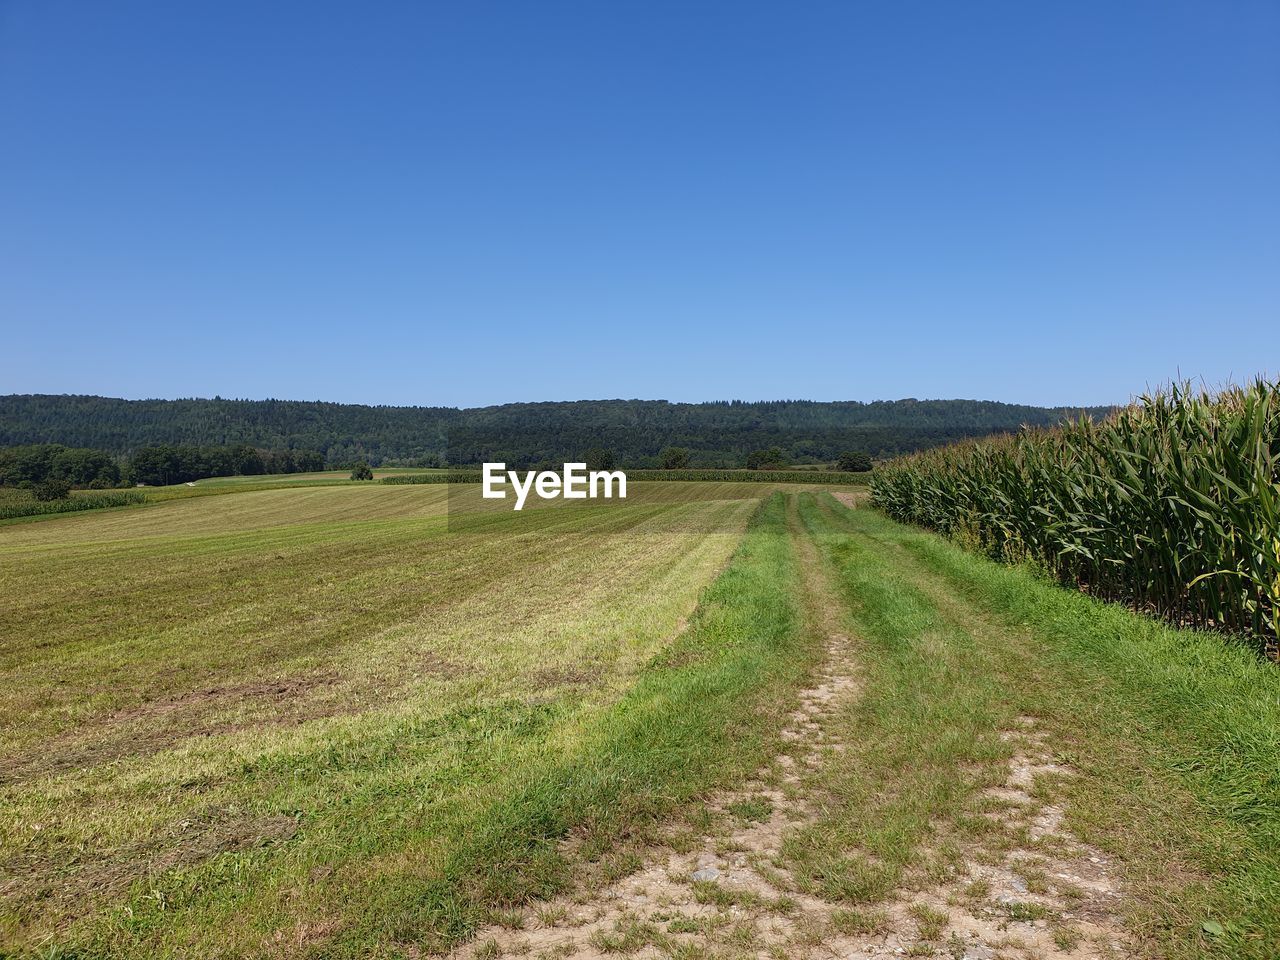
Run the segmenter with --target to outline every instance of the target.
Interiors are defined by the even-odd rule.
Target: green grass
[[[0,943],[13,948],[60,945],[86,956],[248,956],[290,952],[330,956],[397,956],[463,939],[492,910],[558,889],[568,875],[557,840],[575,826],[603,853],[612,841],[760,763],[812,652],[795,609],[795,564],[780,497],[770,501],[744,533],[756,499],[701,500],[674,485],[640,510],[544,510],[536,522],[505,514],[475,536],[447,532],[441,490],[373,486],[252,491],[6,529],[0,537],[0,671],[0,851],[5,887]],[[695,533],[661,524],[664,510],[705,515]]]
[[[960,849],[997,852],[1003,840],[977,812],[981,788],[1001,783],[1011,747],[998,736],[1031,716],[1059,759],[1080,775],[1036,785],[1066,808],[1068,826],[1115,858],[1131,899],[1128,921],[1143,956],[1270,958],[1280,954],[1280,672],[1213,634],[1177,630],[1042,581],[1025,569],[1000,566],[925,532],[901,526],[876,513],[803,497],[800,512],[836,571],[850,611],[849,624],[861,641],[862,696],[840,719],[847,753],[824,768],[820,783],[832,799],[825,817],[791,835],[784,853],[812,890],[856,907],[929,885],[953,870]]]
[[[348,471],[323,471],[312,473],[203,479],[193,483],[119,491],[72,491],[72,498],[120,497],[120,504],[103,501],[95,504],[94,510],[119,509],[122,503],[132,507],[153,506],[170,502],[224,495],[318,487],[356,489],[374,486],[367,481],[351,481]],[[747,476],[745,471],[715,471],[681,481],[669,471],[647,471],[659,475],[664,485],[662,489],[655,488],[654,482],[637,478],[628,483],[629,499],[633,501],[667,502],[673,499],[685,502],[725,499],[758,499],[787,484],[786,490],[829,489],[832,485],[814,472],[787,479],[774,472],[758,472],[759,476]],[[26,491],[0,487],[0,528],[48,519],[53,515],[69,512],[68,507],[32,513],[33,497]],[[430,485],[445,489],[449,471],[414,468],[381,468],[374,471],[375,480],[389,485]],[[509,504],[486,502],[485,507],[504,511],[510,509]],[[865,481],[856,481],[847,489],[865,490]],[[463,506],[472,499],[472,490],[461,497]],[[691,480],[696,480],[704,486],[692,487]],[[762,482],[771,482],[771,486],[761,487]]]
[[[458,944],[484,923],[570,886],[583,858],[597,862],[587,876],[617,879],[640,865],[635,846],[672,826],[694,829],[710,790],[740,785],[780,748],[778,736],[817,657],[815,629],[834,619],[855,638],[858,693],[829,722],[839,743],[813,776],[818,819],[789,829],[781,855],[804,889],[840,904],[831,928],[850,936],[876,935],[890,924],[884,903],[914,904],[915,952],[943,944],[953,931],[920,893],[952,877],[975,903],[992,892],[960,876],[966,858],[1006,852],[1010,838],[983,816],[982,789],[1002,783],[1014,746],[1000,735],[1030,718],[1075,777],[1036,781],[1035,794],[1064,808],[1070,829],[1108,855],[1128,894],[1126,918],[1139,956],[1171,958],[1280,956],[1280,672],[1216,635],[1173,629],[966,552],[937,536],[840,503],[817,486],[637,481],[626,504],[543,504],[519,514],[497,509],[452,529],[443,485],[380,485],[314,478],[279,484],[225,483],[229,496],[181,495],[142,508],[81,514],[0,529],[0,953],[58,950],[81,957],[405,957]],[[623,951],[677,932],[638,924],[603,933],[599,947]],[[1031,901],[1000,906],[1010,921],[1046,920],[1064,943],[1078,933]],[[769,819],[771,803],[747,794],[727,808],[741,825]],[[693,891],[702,902],[731,907],[744,893],[711,883]],[[830,571],[836,596],[814,587],[819,563]],[[1027,889],[1054,881],[1026,865]]]
[[[88,510],[110,510],[125,507],[135,507],[215,495],[300,487],[333,486],[361,486],[363,482],[350,480],[350,471],[322,471],[310,473],[209,478],[193,482],[155,487],[139,487],[122,490],[73,490],[69,499],[42,504],[35,501],[33,496],[28,490],[0,487],[0,527],[49,518],[58,514]],[[375,479],[397,476],[409,468],[381,468],[374,472]]]

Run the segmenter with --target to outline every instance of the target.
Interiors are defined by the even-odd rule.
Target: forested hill
[[[690,404],[635,400],[522,403],[472,409],[376,406],[301,401],[204,399],[136,400],[64,395],[12,395],[0,397],[0,444],[57,443],[124,454],[150,444],[250,445],[272,449],[298,448],[322,451],[328,464],[341,465],[364,457],[374,464],[415,463],[443,459],[454,465],[499,459],[520,466],[579,457],[592,446],[611,449],[623,466],[650,466],[663,446],[687,447],[696,466],[740,466],[749,451],[777,447],[793,462],[830,460],[850,449],[881,456],[923,448],[959,438],[1014,430],[1023,425],[1050,425],[1082,411],[1068,408],[1043,408],[986,401],[958,400],[713,402]],[[1087,408],[1083,412],[1101,416],[1108,408]]]

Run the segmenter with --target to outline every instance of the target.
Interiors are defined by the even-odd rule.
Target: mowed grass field
[[[501,804],[585,749],[601,749],[601,726],[654,660],[684,636],[701,593],[725,568],[769,488],[760,484],[636,484],[626,509],[595,505],[491,516],[473,533],[446,530],[444,486],[285,485],[0,527],[0,804],[0,943],[34,948],[60,945],[103,954],[229,956],[306,950],[311,943],[349,955],[393,954],[406,944],[442,944],[465,934],[485,893],[467,889],[468,844],[494,826]],[[747,718],[775,657],[798,655],[780,646],[754,664],[735,711]],[[776,642],[790,616],[784,583],[777,584],[772,635],[755,617],[741,643]],[[691,769],[687,791],[735,762],[731,751]],[[553,881],[551,860],[523,882],[532,889]],[[553,797],[536,813],[559,827]],[[725,665],[715,658],[705,667],[710,678]],[[600,799],[628,789],[604,784]]]

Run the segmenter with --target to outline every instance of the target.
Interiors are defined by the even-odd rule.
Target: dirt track
[[[599,960],[606,957],[869,958],[892,956],[939,956],[958,960],[1119,958],[1125,956],[1118,889],[1105,858],[1067,835],[1060,810],[1035,800],[1036,776],[1072,776],[1072,770],[1053,764],[1030,718],[1002,736],[1016,748],[1005,784],[986,791],[994,829],[1007,831],[1003,859],[974,855],[961,875],[928,889],[901,890],[896,900],[864,910],[808,895],[788,870],[784,847],[789,830],[814,821],[826,799],[814,789],[812,774],[824,764],[839,763],[844,746],[834,735],[832,719],[858,696],[857,644],[843,634],[843,609],[812,539],[793,528],[806,588],[810,626],[827,639],[825,660],[781,734],[784,749],[749,781],[708,800],[709,828],[691,840],[687,833],[673,828],[671,842],[641,851],[627,876],[594,889],[585,879],[574,895],[501,917],[454,956],[472,958],[521,955]]]

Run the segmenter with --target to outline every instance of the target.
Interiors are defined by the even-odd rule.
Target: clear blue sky
[[[677,399],[971,397],[1049,404],[1112,402],[1179,374],[1214,381],[1280,369],[1280,2],[1194,2],[634,2],[169,2],[0,0],[0,392],[89,392],[122,397],[229,396],[462,405],[521,400],[626,397]]]

